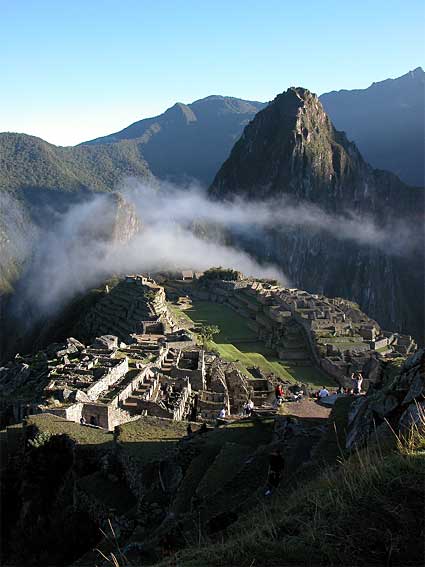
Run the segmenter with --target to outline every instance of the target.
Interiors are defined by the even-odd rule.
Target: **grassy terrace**
[[[137,459],[140,463],[144,463],[159,460],[166,454],[175,447],[176,443],[186,434],[187,423],[152,417],[144,417],[138,420],[120,425],[119,441],[122,448],[133,458]]]
[[[173,312],[178,314],[182,321],[195,323],[195,327],[203,324],[216,325],[222,330],[211,344],[212,348],[216,349],[225,360],[235,362],[242,372],[250,376],[249,368],[257,366],[266,372],[275,374],[285,380],[307,383],[313,387],[319,387],[323,385],[334,386],[333,382],[318,369],[312,366],[298,366],[290,361],[281,361],[258,339],[255,331],[249,328],[246,319],[227,306],[211,302],[194,300],[190,309],[181,310],[176,304],[172,306]]]
[[[76,441],[80,445],[99,445],[112,443],[113,437],[113,433],[104,430],[81,425],[77,423],[70,421],[52,414],[44,413],[31,416],[27,423],[35,425],[40,432],[47,432],[53,435],[58,435],[65,434]]]

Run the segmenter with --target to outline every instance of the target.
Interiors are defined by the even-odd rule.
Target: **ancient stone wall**
[[[42,413],[48,413],[53,414],[71,421],[79,422],[82,414],[83,405],[81,402],[65,407],[50,407],[45,409]]]
[[[106,371],[104,376],[98,380],[91,386],[87,390],[87,394],[90,399],[94,401],[99,397],[100,393],[106,390],[121,378],[128,372],[128,358],[126,357],[119,362],[115,366],[105,369]]]

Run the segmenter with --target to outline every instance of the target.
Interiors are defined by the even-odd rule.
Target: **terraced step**
[[[203,477],[213,462],[220,450],[220,445],[208,444],[203,449],[202,453],[192,460],[188,468],[174,500],[171,511],[177,514],[182,514],[191,510],[192,498],[195,495],[197,488]]]
[[[265,448],[260,447],[252,456],[247,458],[235,475],[234,475],[226,482],[222,484],[220,489],[210,496],[205,502],[204,517],[204,521],[207,521],[220,513],[237,510],[261,488],[264,487],[267,479],[269,460],[269,450]]]
[[[134,496],[126,484],[122,481],[111,481],[100,472],[96,472],[92,474],[78,479],[77,483],[77,487],[81,490],[91,499],[95,500],[106,511],[112,508],[119,514],[123,514],[127,512],[137,504]]]
[[[236,475],[247,459],[252,453],[252,448],[247,446],[229,442],[223,446],[213,462],[206,472],[199,484],[196,493],[202,498],[208,497],[217,492],[217,487],[220,487],[223,483],[228,482]]]

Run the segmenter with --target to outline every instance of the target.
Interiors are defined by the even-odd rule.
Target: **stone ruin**
[[[196,347],[193,335],[187,331],[179,329],[168,309],[164,289],[152,280],[141,276],[129,276],[108,292],[85,317],[84,328],[103,332],[88,346],[70,337],[64,344],[51,345],[44,351],[28,357],[17,356],[8,366],[0,369],[0,383],[4,399],[2,405],[7,408],[7,400],[12,400],[14,419],[18,420],[28,413],[49,412],[74,421],[81,421],[109,429],[119,424],[147,415],[178,420],[186,419],[215,420],[223,407],[227,414],[239,415],[247,399],[252,399],[257,408],[267,408],[273,398],[273,378],[261,375],[248,380],[235,365]],[[366,376],[364,388],[378,379],[382,361],[413,352],[417,348],[411,337],[382,331],[377,323],[361,312],[355,304],[338,298],[331,299],[258,281],[239,279],[235,281],[215,280],[197,284],[192,293],[204,299],[225,303],[247,319],[247,323],[279,358],[300,365],[315,363],[343,385],[350,385],[349,377],[352,370],[362,369]]]
[[[110,334],[117,336],[119,340],[127,343],[131,341],[131,335],[135,333],[141,335],[147,334],[160,335],[174,331],[177,327],[167,307],[164,288],[158,285],[150,278],[138,275],[128,276],[114,287],[110,288],[106,286],[104,297],[88,312],[82,323],[82,333],[89,337]]]
[[[0,369],[0,383],[4,394],[13,406],[14,419],[19,420],[31,413],[48,412],[66,419],[112,430],[117,425],[133,420],[145,415],[176,420],[186,419],[215,420],[223,407],[227,414],[240,411],[242,406],[254,392],[245,378],[237,369],[215,356],[206,356],[202,348],[196,347],[194,335],[177,327],[168,311],[164,289],[151,280],[141,276],[130,276],[108,291],[105,295],[86,316],[83,323],[84,332],[102,331],[100,335],[88,346],[73,338],[69,338],[62,344],[50,345],[46,350],[27,357],[18,356],[5,368]],[[28,384],[36,386],[28,391]]]
[[[289,360],[292,364],[301,366],[315,364],[343,386],[351,386],[350,376],[353,371],[363,370],[367,376],[363,387],[367,388],[369,380],[375,380],[375,370],[380,361],[409,355],[417,351],[417,345],[411,336],[394,333],[382,330],[376,321],[371,319],[353,302],[339,298],[330,299],[318,294],[313,294],[294,288],[286,288],[269,283],[244,278],[234,281],[204,280],[194,286],[191,292],[195,298],[226,304],[247,319],[247,324],[267,346],[282,360]]]

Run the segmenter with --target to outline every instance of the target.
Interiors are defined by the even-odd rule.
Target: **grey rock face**
[[[111,335],[104,335],[100,337],[97,337],[93,344],[94,348],[102,348],[110,350],[116,349],[118,346],[118,337]]]
[[[21,363],[14,366],[8,367],[4,367],[0,368],[0,380],[1,390],[3,395],[7,395],[24,386],[30,380],[31,374],[31,368],[26,363]]]
[[[401,432],[405,432],[413,426],[417,426],[424,430],[425,424],[425,401],[421,401],[410,404],[402,415],[399,423]]]
[[[346,446],[349,450],[362,445],[371,438],[375,436],[377,440],[388,440],[391,434],[394,441],[394,433],[405,433],[413,424],[424,428],[425,420],[425,398],[424,394],[425,376],[425,349],[421,349],[406,360],[399,373],[391,380],[384,379],[379,390],[374,389],[367,395],[356,400],[351,409],[348,421],[348,432],[346,442]]]

